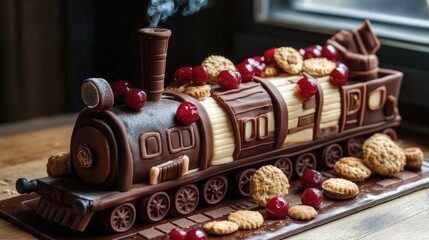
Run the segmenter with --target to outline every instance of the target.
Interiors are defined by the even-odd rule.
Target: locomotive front
[[[172,97],[163,97],[160,101],[147,103],[142,110],[135,112],[131,111],[124,106],[114,106],[102,111],[96,111],[90,108],[85,109],[79,116],[74,128],[71,143],[71,161],[72,169],[83,183],[94,188],[103,189],[113,189],[127,192],[132,184],[150,181],[150,173],[152,168],[165,164],[167,160],[181,159],[182,155],[187,157],[186,169],[199,168],[196,159],[199,159],[200,151],[200,137],[198,125],[194,123],[188,126],[177,124],[175,120],[175,114],[180,102]],[[89,78],[83,85],[91,85],[94,91],[107,82]],[[170,167],[181,167],[179,163]],[[161,108],[163,113],[158,113]]]
[[[72,170],[85,185],[100,189],[113,189],[121,191],[128,191],[133,183],[149,182],[151,168],[165,165],[166,160],[179,160],[169,166],[168,175],[178,171],[198,168],[197,160],[200,154],[200,139],[198,125],[194,123],[188,126],[182,126],[175,121],[176,110],[184,98],[176,95],[167,95],[163,96],[166,55],[170,31],[165,29],[143,29],[139,31],[143,80],[144,88],[148,95],[148,103],[139,111],[133,111],[123,105],[114,105],[114,96],[109,84],[104,79],[87,79],[82,85],[82,97],[87,107],[80,114],[76,122],[72,136],[70,153]],[[186,155],[186,163],[182,160]]]

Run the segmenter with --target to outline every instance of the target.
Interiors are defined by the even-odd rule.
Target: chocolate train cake
[[[242,198],[251,196],[250,183],[253,175],[261,166],[272,165],[281,170],[288,179],[299,178],[309,169],[332,169],[340,158],[348,156],[362,157],[362,143],[374,133],[384,133],[395,140],[396,134],[393,128],[399,126],[401,118],[397,106],[403,73],[394,70],[379,68],[376,52],[380,44],[367,21],[359,29],[351,32],[341,31],[327,41],[328,50],[315,46],[301,51],[288,47],[276,48],[267,52],[263,59],[251,58],[245,60],[245,64],[236,66],[225,57],[214,55],[205,59],[201,66],[192,69],[185,67],[176,72],[176,81],[164,89],[164,76],[170,30],[164,29],[143,29],[139,31],[143,85],[144,91],[132,89],[124,82],[111,86],[105,79],[91,78],[82,83],[82,98],[87,107],[81,111],[74,126],[69,153],[50,159],[50,165],[57,161],[66,166],[49,168],[49,177],[32,180],[20,179],[16,182],[19,193],[37,193],[40,197],[33,211],[44,218],[76,231],[84,231],[90,221],[101,221],[110,232],[124,232],[130,229],[139,218],[139,224],[160,222],[167,216],[186,216],[202,205],[215,205],[223,201],[230,192]],[[240,71],[251,64],[253,69]]]

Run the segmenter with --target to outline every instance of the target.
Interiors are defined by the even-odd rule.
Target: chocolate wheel
[[[106,229],[112,232],[124,232],[130,229],[133,225],[135,221],[136,217],[136,211],[134,206],[130,203],[126,203],[108,210],[103,211],[101,215],[104,226],[105,225]]]
[[[328,168],[333,168],[338,160],[343,157],[343,152],[342,147],[338,144],[333,144],[326,147],[325,148],[322,155],[323,165]]]
[[[253,176],[257,169],[251,168],[240,171],[236,175],[234,187],[234,194],[244,197],[249,197],[250,195],[250,182]]]
[[[299,178],[300,177],[301,177],[303,173],[307,170],[312,169],[316,169],[317,164],[315,155],[311,153],[306,153],[301,155],[296,159],[295,168],[295,172]]]
[[[163,219],[167,214],[170,208],[170,199],[168,195],[164,192],[160,192],[156,193],[151,195],[151,196],[143,198],[143,199],[140,204],[141,210],[141,216],[142,220],[148,223],[152,223],[157,222]]]
[[[396,131],[392,128],[388,128],[382,131],[384,132],[381,133],[388,135],[393,141],[397,141],[397,135]]]
[[[223,199],[226,194],[228,186],[226,177],[221,175],[219,176],[215,176],[209,179],[204,183],[202,191],[204,203],[208,205],[213,205],[218,203]]]
[[[173,203],[173,205],[170,210],[171,215],[175,216],[176,217],[182,216],[190,213],[194,211],[197,207],[199,200],[199,193],[198,189],[195,185],[192,184],[183,186],[176,191],[172,197]]]
[[[282,170],[283,172],[287,177],[289,180],[291,177],[293,172],[293,168],[292,161],[288,158],[280,158],[274,163],[274,167],[275,166]]]
[[[362,153],[362,146],[365,140],[365,138],[363,137],[356,137],[352,138],[351,137],[348,141],[347,139],[346,145],[347,155],[350,156],[361,158],[363,154]]]

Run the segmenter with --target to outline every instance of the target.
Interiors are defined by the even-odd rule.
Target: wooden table
[[[46,176],[46,163],[49,156],[62,151],[69,151],[69,142],[76,114],[44,119],[40,119],[19,123],[0,125],[0,200],[18,195],[14,189],[15,180],[20,177],[31,179]],[[429,189],[426,188],[362,211],[293,236],[293,239],[357,239],[412,239],[427,238],[429,234]],[[429,145],[428,136],[401,127],[398,131],[400,146],[416,146],[422,148],[426,157],[429,157]],[[0,218],[0,239],[36,239],[32,235]]]

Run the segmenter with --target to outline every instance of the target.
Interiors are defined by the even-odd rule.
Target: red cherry
[[[193,103],[189,102],[182,102],[179,106],[176,112],[176,117],[179,122],[185,125],[189,125],[193,123],[198,120],[199,116],[199,113],[197,108]]]
[[[125,98],[125,102],[128,107],[132,109],[137,111],[141,109],[146,103],[147,101],[147,97],[146,93],[143,90],[135,88],[133,89],[132,89],[126,94]]]
[[[303,58],[305,57],[305,52],[306,52],[304,48],[299,48],[298,51]]]
[[[312,78],[302,77],[296,84],[295,89],[299,97],[300,96],[302,98],[307,98],[311,97],[316,94],[317,90],[317,85],[315,81],[316,80],[310,79]]]
[[[122,103],[124,100],[126,95],[132,88],[130,84],[126,81],[116,81],[111,84],[111,86],[114,96],[116,104],[117,103]]]
[[[341,62],[337,62],[337,66],[338,68],[342,68],[346,70],[347,74],[349,73],[349,69],[348,68],[346,64],[345,66],[345,64]]]
[[[265,73],[265,69],[266,67],[265,63],[256,61],[256,60],[252,58],[248,58],[243,61],[244,63],[252,65],[254,67],[255,75],[255,76],[264,77]]]
[[[272,219],[282,219],[286,217],[288,215],[289,205],[288,201],[283,197],[278,196],[271,199],[267,204],[265,208],[268,217]]]
[[[196,85],[205,85],[208,78],[208,72],[206,68],[202,66],[197,66],[193,68],[191,74],[191,81]]]
[[[184,66],[186,67],[182,67],[176,70],[174,77],[175,81],[180,85],[184,85],[184,84],[192,82],[191,81],[191,76],[192,68],[188,66]]]
[[[321,173],[315,170],[306,170],[303,174],[300,180],[301,184],[304,189],[311,188],[315,188],[322,189],[323,177]]]
[[[242,82],[249,82],[253,80],[253,78],[255,75],[254,67],[252,65],[242,62],[236,66],[237,71],[241,74],[242,80]]]
[[[319,45],[313,45],[306,48],[305,49],[304,59],[313,58],[321,57],[322,55],[322,47]]]
[[[172,229],[169,233],[169,239],[172,240],[186,240],[186,238],[187,232],[183,230],[178,228],[176,228]]]
[[[348,82],[348,69],[341,67],[336,67],[335,69],[331,71],[330,76],[330,82],[334,85],[338,87],[340,87],[344,85]]]
[[[202,230],[198,228],[193,228],[188,231],[186,235],[186,240],[207,240],[207,234]]]
[[[238,72],[234,72],[235,75],[237,79],[241,84],[242,80],[242,76],[241,73],[237,71]]]
[[[243,59],[243,63],[253,65],[251,66],[255,66],[259,65],[260,62],[256,60],[253,58],[248,58],[244,60]]]
[[[263,56],[255,56],[251,58],[260,63],[266,62],[265,61],[265,57]]]
[[[226,90],[237,89],[239,86],[241,82],[241,76],[240,74],[240,79],[237,74],[239,72],[235,72],[230,70],[224,70],[219,73],[217,82],[222,88]]]
[[[329,60],[336,62],[338,59],[338,52],[334,46],[330,44],[325,44],[323,47],[321,52],[323,57],[327,58]]]
[[[301,200],[302,204],[311,206],[317,209],[322,205],[323,199],[323,195],[322,191],[317,188],[307,188],[301,195]]]
[[[269,64],[273,62],[274,60],[274,56],[276,48],[271,48],[267,50],[264,53],[264,57],[265,61],[263,61],[267,64]]]
[[[263,63],[261,63],[259,64],[254,67],[255,75],[255,76],[264,77],[265,77],[265,71],[266,65]]]

